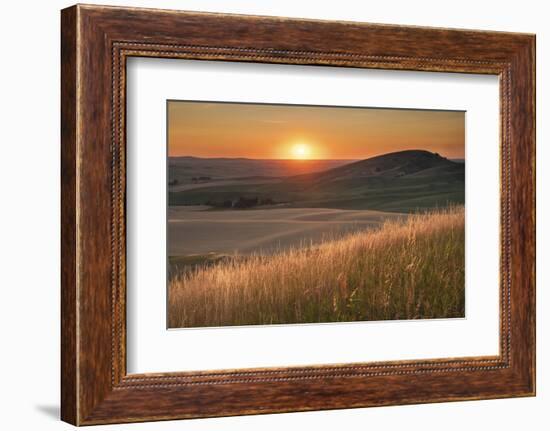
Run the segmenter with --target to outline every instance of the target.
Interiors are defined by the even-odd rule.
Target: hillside
[[[233,202],[242,198],[255,199],[259,202],[268,202],[291,207],[315,207],[349,209],[368,209],[399,212],[412,212],[417,210],[464,203],[464,164],[451,161],[437,154],[422,150],[411,150],[386,154],[316,172],[288,176],[267,182],[260,177],[240,183],[218,181],[214,184],[205,183],[196,188],[169,192],[169,205],[191,205],[204,204],[220,207],[226,202]]]
[[[290,179],[292,181],[322,182],[333,181],[337,181],[349,179],[363,179],[375,177],[392,178],[397,178],[420,173],[424,171],[432,171],[436,168],[438,173],[458,173],[462,171],[464,167],[437,154],[422,150],[410,150],[386,154],[351,163],[325,171],[297,176]]]

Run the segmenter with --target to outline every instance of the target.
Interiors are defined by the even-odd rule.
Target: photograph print
[[[169,328],[215,327],[422,319],[464,318],[465,309],[465,111],[455,111],[168,100],[167,105],[167,196],[167,323]]]

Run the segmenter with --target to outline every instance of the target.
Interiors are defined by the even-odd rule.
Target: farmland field
[[[228,256],[212,262],[199,262],[177,272],[169,281],[169,327],[182,327],[333,322],[373,320],[464,317],[464,211],[461,206],[445,210],[394,218],[374,228],[364,228],[335,239],[300,247],[290,246],[271,255],[257,254]]]
[[[231,254],[272,253],[278,250],[318,242],[332,238],[337,238],[344,234],[378,227],[384,220],[403,217],[403,214],[363,210],[348,210],[317,208],[293,208],[220,211],[210,211],[202,207],[169,207],[168,220],[169,256],[205,255],[210,253],[221,254]]]

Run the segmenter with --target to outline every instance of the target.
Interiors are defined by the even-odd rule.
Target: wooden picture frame
[[[65,422],[81,425],[360,407],[526,396],[535,395],[535,36],[527,34],[414,27],[110,7],[77,5],[62,11],[61,42],[62,234],[61,417]],[[130,56],[310,65],[327,65],[344,67],[491,74],[500,76],[501,198],[500,355],[492,357],[475,357],[302,367],[146,374],[126,374],[125,267],[125,64]]]

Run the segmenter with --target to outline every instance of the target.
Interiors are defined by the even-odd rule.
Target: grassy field
[[[169,327],[193,327],[360,321],[379,320],[464,317],[464,247],[465,243],[464,208],[457,206],[448,209],[411,215],[404,219],[398,218],[384,222],[380,228],[352,233],[342,238],[307,247],[293,247],[276,254],[240,256],[209,263],[188,265],[172,276],[169,282]]]

